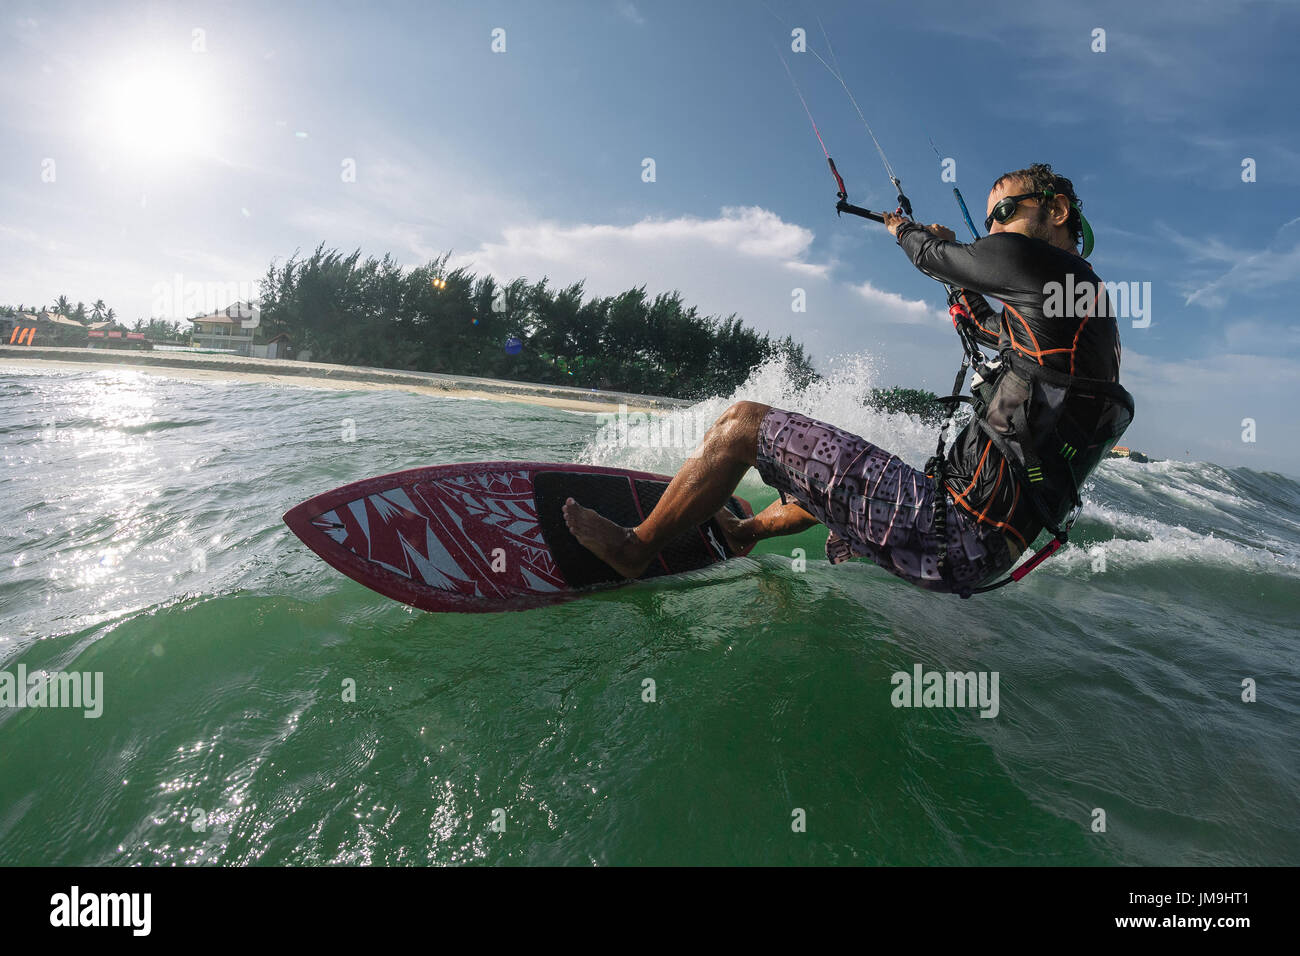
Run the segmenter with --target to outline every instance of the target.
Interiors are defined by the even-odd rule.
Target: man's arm
[[[919,270],[947,284],[1006,300],[1010,296],[1041,294],[1040,283],[1036,281],[1038,269],[1031,257],[1033,240],[1011,233],[1000,233],[984,237],[968,244],[940,238],[927,229],[908,220],[903,220],[896,225],[897,242]]]
[[[949,295],[949,304],[959,303],[965,306],[973,320],[975,337],[979,344],[996,348],[1000,341],[1002,315],[993,309],[981,294],[965,289],[958,289],[955,295]]]

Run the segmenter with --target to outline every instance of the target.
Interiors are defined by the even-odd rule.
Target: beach
[[[665,397],[415,371],[374,368],[196,352],[131,351],[83,348],[33,348],[0,345],[0,368],[58,367],[72,369],[94,366],[101,368],[135,371],[191,381],[236,381],[340,390],[370,390],[389,389],[434,396],[520,402],[571,411],[615,413],[622,406],[630,411],[663,410],[690,406],[687,401]]]

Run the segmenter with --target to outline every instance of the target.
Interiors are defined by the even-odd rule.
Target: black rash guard
[[[1119,331],[1108,296],[1088,262],[1076,254],[1041,240],[1014,233],[995,233],[968,244],[939,239],[911,221],[899,226],[897,241],[920,271],[960,289],[960,297],[974,319],[979,344],[996,348],[1004,358],[1012,354],[1028,362],[1077,377],[1118,383],[1120,361]],[[957,506],[1006,534],[1010,543],[1024,551],[1045,525],[996,447],[975,421],[970,421],[953,444],[946,458],[946,486]],[[1028,402],[1025,379],[1003,374],[983,417],[1000,435],[1013,435],[1012,415]],[[1064,514],[1074,501],[1071,489],[1046,487],[1041,495],[1055,514]],[[1047,315],[1051,283],[1059,283],[1061,291],[1053,316]],[[1079,309],[1077,291],[1084,282],[1093,292]],[[1004,307],[999,314],[983,296],[994,296]]]

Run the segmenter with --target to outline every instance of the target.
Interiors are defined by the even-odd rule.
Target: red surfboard
[[[446,465],[402,471],[349,484],[307,500],[282,516],[289,528],[325,562],[352,579],[392,599],[427,611],[488,612],[533,608],[572,599],[596,587],[629,583],[575,540],[563,521],[562,504],[569,497],[624,526],[637,525],[653,508],[672,479],[658,474],[585,465],[505,461]],[[714,518],[671,541],[641,579],[694,571],[740,555],[732,552]],[[733,496],[726,507],[740,518],[753,515],[747,501]]]

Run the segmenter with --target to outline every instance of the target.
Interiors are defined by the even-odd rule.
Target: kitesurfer
[[[944,455],[921,471],[860,436],[789,410],[750,401],[735,402],[717,419],[649,515],[637,527],[621,527],[569,497],[564,507],[566,523],[579,542],[628,579],[640,577],[669,540],[716,515],[734,551],[768,537],[796,533],[820,522],[830,528],[826,554],[833,564],[862,555],[919,587],[967,595],[1009,569],[1045,527],[1061,542],[1080,506],[1079,488],[1133,419],[1132,399],[1118,383],[1120,360],[1119,332],[1104,286],[1077,247],[1091,247],[1091,234],[1070,180],[1037,163],[998,178],[987,198],[987,236],[965,245],[942,225],[921,226],[900,214],[884,214],[885,224],[917,268],[955,289],[951,297],[973,324],[978,344],[997,349],[1000,357],[973,386],[975,414]],[[738,519],[723,507],[750,466],[782,497],[751,519]],[[983,296],[1000,299],[1002,311],[995,311]],[[1066,300],[1064,288],[1086,292]]]

